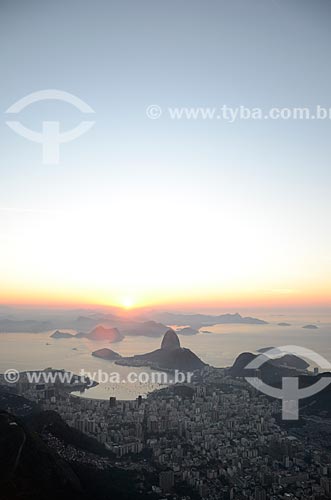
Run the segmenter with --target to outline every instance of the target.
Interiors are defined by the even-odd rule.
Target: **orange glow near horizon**
[[[325,237],[324,225],[308,224],[309,220],[301,214],[295,222],[296,232],[287,212],[281,215],[272,206],[267,209],[264,203],[243,205],[242,197],[234,198],[234,192],[224,192],[221,197],[211,197],[209,191],[205,200],[200,193],[188,193],[183,206],[183,192],[172,192],[170,204],[168,191],[160,187],[155,191],[119,189],[102,203],[97,196],[88,205],[75,198],[75,209],[63,205],[60,212],[3,212],[2,216],[11,232],[1,242],[0,274],[1,278],[0,303],[65,306],[87,306],[117,307],[123,311],[143,308],[208,309],[242,309],[308,307],[329,307],[331,302],[331,265]]]
[[[235,292],[207,294],[203,291],[200,296],[196,293],[157,293],[128,295],[124,295],[118,299],[114,295],[110,296],[101,292],[93,294],[88,293],[81,290],[68,292],[41,290],[30,290],[24,293],[24,289],[18,292],[12,289],[6,292],[2,290],[0,296],[0,303],[8,305],[28,306],[61,307],[67,308],[74,307],[113,307],[128,311],[147,308],[161,308],[195,310],[217,309],[222,310],[259,309],[326,308],[331,306],[331,295],[330,290],[323,290],[295,291],[289,292],[284,290],[258,291],[252,291],[244,293]]]

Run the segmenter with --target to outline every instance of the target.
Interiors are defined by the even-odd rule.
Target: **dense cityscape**
[[[242,379],[230,377],[225,369],[207,367],[195,374],[193,383],[188,385],[175,385],[152,393],[146,398],[139,397],[133,401],[120,401],[113,397],[108,400],[97,400],[72,395],[69,387],[64,388],[56,384],[30,384],[23,377],[16,387],[18,393],[35,402],[44,410],[57,412],[68,425],[94,438],[113,454],[112,458],[94,455],[65,444],[48,432],[44,433],[45,442],[69,462],[82,462],[104,470],[114,466],[127,470],[135,470],[142,473],[141,491],[154,493],[157,498],[200,498],[208,500],[243,499],[255,500],[274,499],[301,499],[313,500],[331,497],[331,449],[330,430],[319,440],[319,432],[312,440],[311,428],[328,429],[330,422],[326,419],[305,418],[310,432],[302,431],[299,425],[287,430],[279,419],[280,405],[277,400],[270,400],[252,388]],[[146,473],[154,477],[152,481],[143,480]],[[178,484],[182,489],[178,495]]]

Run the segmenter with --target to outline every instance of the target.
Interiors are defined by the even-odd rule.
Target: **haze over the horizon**
[[[331,297],[330,171],[330,121],[242,121],[231,124],[218,121],[172,121],[164,115],[159,121],[146,118],[146,106],[195,106],[300,107],[320,105],[331,109],[330,28],[331,3],[324,0],[220,1],[121,1],[21,2],[3,1],[0,8],[0,40],[7,53],[0,53],[0,62],[3,74],[0,107],[3,111],[26,94],[43,89],[60,89],[78,96],[95,110],[96,127],[77,141],[62,145],[60,165],[42,165],[40,145],[20,138],[1,121],[0,248],[1,304],[95,304],[120,306],[126,308],[179,306],[227,309],[329,306]],[[42,120],[58,119],[64,131],[80,122],[82,115],[63,102],[36,103],[20,114],[20,120],[33,130],[40,130]]]

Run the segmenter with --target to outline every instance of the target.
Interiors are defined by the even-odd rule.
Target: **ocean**
[[[112,344],[84,339],[53,339],[49,337],[53,332],[35,333],[0,333],[1,348],[0,355],[0,373],[12,368],[19,371],[44,369],[49,367],[66,370],[79,374],[83,369],[86,373],[97,374],[100,370],[109,374],[118,373],[122,382],[107,382],[85,391],[81,396],[102,399],[107,399],[112,396],[127,400],[134,399],[140,395],[145,396],[151,391],[160,387],[158,383],[125,382],[129,373],[151,373],[150,368],[136,368],[116,365],[111,362],[94,357],[90,354],[99,348],[107,347],[125,356],[149,352],[160,347],[161,338],[137,337],[127,337],[121,342]],[[247,351],[254,352],[263,347],[277,347],[285,345],[295,345],[313,350],[331,362],[331,314],[289,314],[283,315],[251,313],[256,317],[266,320],[270,324],[264,325],[225,324],[202,328],[211,333],[201,333],[191,336],[179,335],[181,346],[189,348],[205,362],[216,367],[230,366],[241,352]],[[313,330],[302,328],[307,324],[315,324],[318,328]],[[279,326],[278,323],[290,323],[290,326]]]

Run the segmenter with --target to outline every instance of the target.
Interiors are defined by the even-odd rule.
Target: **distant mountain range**
[[[93,356],[112,361],[119,365],[134,366],[136,367],[149,366],[156,369],[172,370],[177,369],[183,371],[192,371],[200,369],[207,365],[189,349],[182,348],[177,334],[170,328],[165,334],[162,340],[161,348],[145,354],[132,356],[133,357],[122,357],[110,349],[101,349],[92,353]]]
[[[39,333],[49,331],[54,331],[54,338],[70,338],[66,330],[73,330],[77,332],[77,337],[86,337],[92,340],[108,340],[108,335],[110,342],[117,342],[126,336],[162,337],[170,327],[175,328],[178,335],[193,335],[206,333],[206,327],[222,324],[267,325],[267,321],[249,316],[245,317],[238,313],[214,315],[206,314],[187,314],[172,312],[146,311],[132,311],[125,313],[118,309],[112,309],[112,312],[105,312],[81,309],[77,310],[61,310],[57,311],[47,310],[38,310],[38,314],[32,310],[17,310],[8,308],[0,311],[0,333],[17,333],[21,332],[32,333]],[[317,330],[318,326],[311,324],[301,326],[308,330]],[[100,330],[101,327],[107,330],[113,329],[113,333],[98,332],[92,333],[95,329]],[[288,323],[281,322],[278,326],[292,326]]]
[[[199,328],[219,324],[268,324],[260,319],[249,317],[242,317],[239,313],[214,316],[200,314],[190,315],[171,313],[152,313],[163,317],[166,324],[152,319],[141,321],[144,316],[127,317],[117,314],[93,313],[88,316],[80,315],[74,318],[67,311],[65,315],[53,315],[48,320],[20,319],[16,320],[11,318],[0,318],[0,332],[17,333],[21,332],[32,333],[38,333],[55,330],[50,336],[55,339],[85,338],[98,341],[119,342],[126,336],[162,337],[169,329],[169,325],[175,324],[179,327],[175,330],[178,335],[190,335],[205,334],[206,330],[200,333]],[[69,333],[64,330],[76,330],[77,334]]]
[[[216,315],[194,314],[184,314],[163,312],[165,313],[156,313],[155,318],[159,321],[171,325],[185,326],[189,325],[193,328],[198,329],[202,327],[211,326],[218,324],[255,324],[257,325],[268,324],[266,321],[251,317],[242,317],[239,313]]]
[[[20,311],[16,318],[14,313],[7,317],[0,317],[0,332],[14,333],[18,332],[37,333],[54,330],[65,330],[69,329],[83,333],[87,333],[100,325],[106,328],[117,328],[122,336],[138,336],[159,337],[163,336],[171,325],[176,325],[185,327],[189,327],[193,330],[187,331],[177,332],[181,335],[198,333],[199,328],[219,324],[266,324],[268,323],[260,319],[249,317],[242,317],[239,313],[231,314],[214,315],[194,314],[182,314],[167,312],[161,313],[150,311],[147,318],[145,313],[130,316],[119,313],[102,313],[86,311],[87,315],[81,314],[76,316],[77,311],[62,311],[58,313],[54,312],[41,313],[36,316],[43,319],[31,318],[33,312],[26,312],[26,318],[23,317],[23,312]]]

